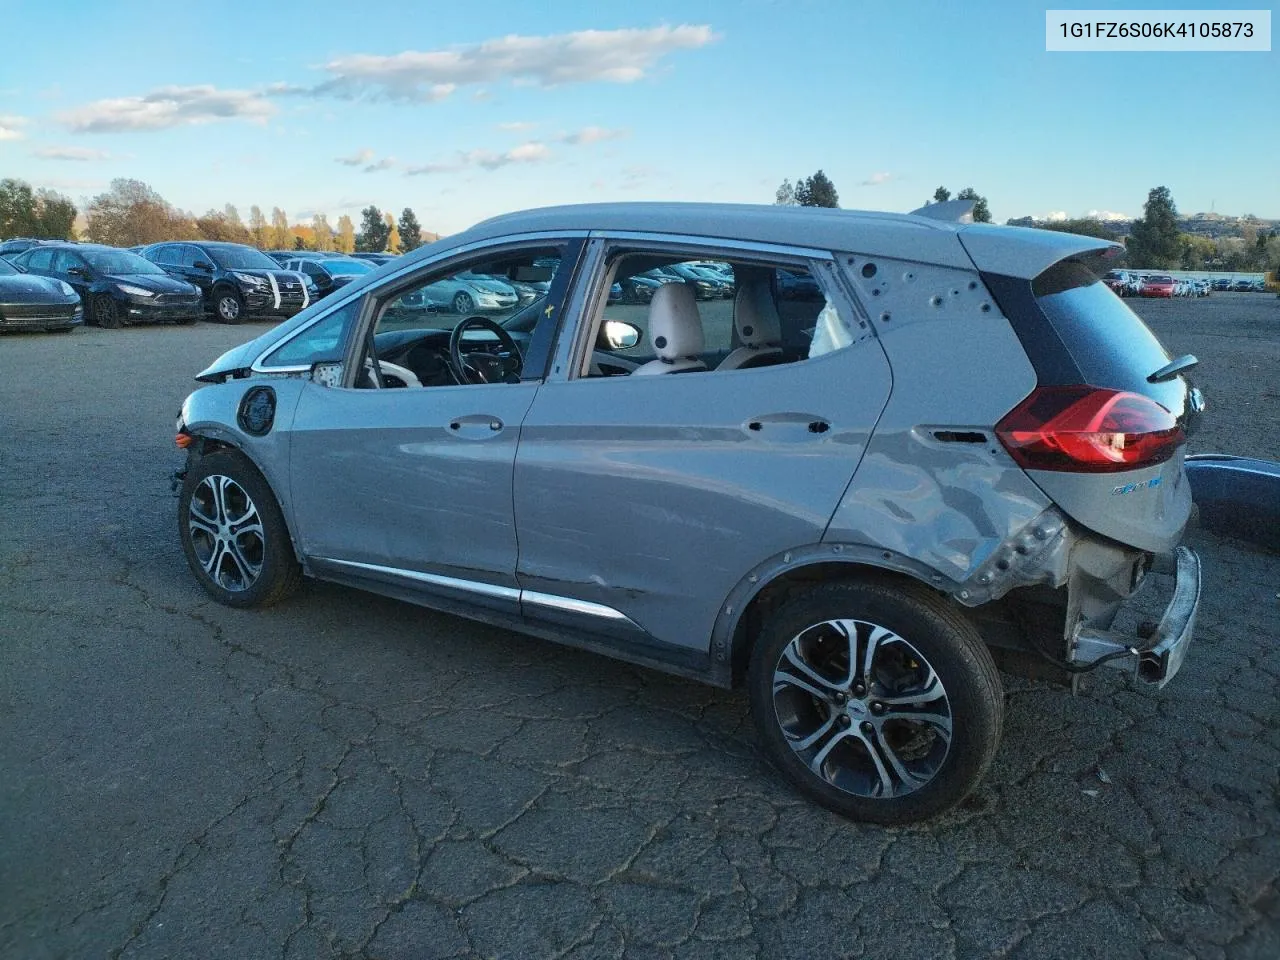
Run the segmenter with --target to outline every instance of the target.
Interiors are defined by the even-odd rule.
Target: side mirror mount
[[[203,260],[198,260],[193,262],[193,268],[208,272],[212,272],[213,268],[212,264]]]
[[[78,267],[70,267],[67,271],[68,275],[85,279],[89,279],[89,272],[86,268]]]
[[[630,349],[639,343],[641,336],[641,330],[634,325],[625,321],[617,320],[606,320],[604,324],[604,333],[605,339],[611,349],[618,350]]]

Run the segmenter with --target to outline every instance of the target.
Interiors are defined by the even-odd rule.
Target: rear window
[[[1087,265],[1074,261],[1064,261],[1050,268],[1033,281],[1032,290],[1037,303],[1077,365],[1086,382],[1096,386],[1127,390],[1147,395],[1177,412],[1181,407],[1182,386],[1176,379],[1166,384],[1149,384],[1145,378],[1169,362],[1171,357],[1156,336],[1128,306],[1102,283]]]

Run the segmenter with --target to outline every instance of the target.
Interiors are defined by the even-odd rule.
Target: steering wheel
[[[471,316],[460,322],[452,331],[449,342],[449,356],[454,372],[460,383],[480,384],[500,382],[518,383],[524,360],[515,341],[505,329],[491,319],[481,316]],[[470,329],[482,329],[490,331],[498,338],[500,349],[496,354],[485,351],[477,351],[464,355],[461,350],[462,334]]]

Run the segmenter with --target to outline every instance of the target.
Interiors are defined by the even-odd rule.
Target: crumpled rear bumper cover
[[[1071,642],[1071,661],[1083,665],[1110,657],[1104,665],[1133,670],[1137,680],[1160,687],[1166,685],[1178,672],[1193,638],[1201,596],[1201,567],[1197,554],[1188,547],[1180,546],[1175,551],[1176,575],[1174,593],[1154,633],[1146,638],[1113,631],[1103,631],[1084,626],[1077,628]]]

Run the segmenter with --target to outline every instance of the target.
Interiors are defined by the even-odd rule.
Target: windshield
[[[207,252],[211,255],[218,266],[228,269],[262,269],[275,270],[279,269],[279,264],[259,250],[249,247],[230,246],[224,247],[208,248]]]
[[[321,261],[321,265],[331,274],[335,276],[355,276],[370,272],[374,269],[370,264],[354,260],[335,260]]]
[[[20,272],[1,256],[0,259],[0,276],[16,274]]]
[[[82,251],[82,255],[92,268],[101,273],[121,275],[163,274],[164,272],[160,267],[138,255],[125,251],[87,251]]]

